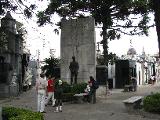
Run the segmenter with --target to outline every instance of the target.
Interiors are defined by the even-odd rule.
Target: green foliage
[[[133,5],[135,9],[134,10],[135,14],[140,14],[138,13],[142,14],[145,14],[150,11],[150,4],[149,6],[150,2],[149,0],[135,0],[133,4]]]
[[[86,88],[87,84],[88,83],[83,83],[85,82],[71,85],[69,84],[65,81],[64,80],[62,86],[63,84],[63,92],[66,93],[73,93],[74,94],[83,93],[85,88]],[[58,83],[58,80],[55,81],[55,87]]]
[[[44,61],[44,63],[45,65],[41,67],[42,70],[45,74],[47,76],[51,75],[56,76],[54,75],[58,74],[56,70],[57,66],[58,68],[60,64],[60,59],[59,58],[49,57],[51,58],[46,58]]]
[[[115,62],[118,58],[119,57],[115,55],[117,54],[113,54],[112,52],[108,54],[108,61],[112,66],[113,62],[114,64]],[[101,57],[97,58],[97,64],[100,65],[104,65],[104,61],[103,63],[104,59],[103,56],[99,56]]]
[[[48,16],[52,17],[51,15],[56,13],[62,18],[70,19],[75,18],[73,19],[78,18],[81,16],[85,17],[90,16],[92,16],[95,20],[96,25],[98,25],[102,26],[102,33],[103,38],[101,42],[102,45],[103,43],[103,60],[105,61],[99,61],[104,63],[104,65],[108,66],[108,61],[109,63],[108,56],[108,42],[111,40],[120,39],[121,34],[132,35],[148,35],[148,30],[149,26],[147,24],[149,21],[148,17],[146,17],[149,13],[149,9],[150,9],[148,0],[51,0],[46,10],[44,10],[44,16]],[[45,24],[45,21],[43,21],[38,23],[41,25]],[[138,20],[140,21],[139,25],[137,21]],[[41,19],[40,17],[37,19]],[[84,14],[87,13],[89,14]],[[127,30],[125,29],[128,28]]]
[[[78,84],[74,84],[71,88],[71,93],[79,94],[80,93],[84,93],[84,89],[86,88],[87,84],[88,83],[80,83]]]
[[[148,30],[149,26],[146,24],[149,22],[149,18],[145,16],[147,16],[149,12],[150,7],[149,6],[149,2],[146,0],[95,0],[51,0],[49,4],[47,9],[44,12],[44,19],[46,15],[47,16],[51,17],[52,14],[56,13],[63,18],[69,18],[67,19],[74,18],[78,18],[82,16],[84,17],[91,16],[95,19],[95,22],[97,26],[98,24],[102,25],[102,33],[103,39],[101,43],[103,44],[103,55],[105,65],[108,65],[108,42],[109,40],[120,39],[121,34],[134,35],[144,35],[142,34],[148,35]],[[43,18],[39,17],[38,20],[39,18],[38,24],[42,25],[46,23],[45,21],[41,20]],[[137,18],[140,22],[138,25],[137,22]],[[134,15],[141,15],[143,16],[136,16]],[[127,30],[126,32],[126,28],[130,28]],[[90,14],[85,14],[86,12]],[[141,17],[141,20],[138,19]],[[134,16],[134,20],[133,17],[130,16]]]
[[[8,120],[44,120],[43,114],[41,113],[35,112],[28,110],[20,108],[8,107],[3,107],[2,111],[2,115]]]
[[[145,111],[156,113],[160,113],[160,93],[156,93],[145,97],[143,101],[144,106],[143,104],[143,106]]]
[[[63,87],[64,93],[70,93],[71,92],[71,88],[69,84],[67,82],[63,82]]]
[[[84,91],[87,85],[87,83],[82,82],[84,83],[80,83],[72,85],[72,86],[65,81],[64,80],[62,86],[63,84],[63,101],[71,101],[75,99],[73,96],[76,94],[83,93],[84,93]],[[55,87],[58,83],[58,80],[55,81]]]
[[[44,25],[41,23],[49,23],[50,21],[50,17],[43,12],[45,11],[39,11],[37,15],[38,19],[39,18],[37,22],[38,24],[39,22],[39,26],[40,26]]]
[[[24,1],[20,0],[11,0],[13,1],[9,0],[0,0],[0,15],[5,15],[7,11],[12,11],[16,13],[17,10],[19,12],[20,10],[22,15],[23,13],[27,18],[31,18],[33,13],[35,13],[32,11],[36,8],[35,4],[26,3],[26,1],[22,0]]]
[[[14,10],[16,9],[16,6],[12,4],[10,4],[12,3],[6,0],[4,1],[0,1],[0,15],[4,15],[6,11],[6,9],[11,8]]]
[[[38,21],[39,25],[42,25],[48,22],[47,19],[49,20],[48,17],[51,17],[51,14],[58,13],[59,16],[64,17],[66,16],[70,18],[78,18],[81,16],[91,16],[95,18],[96,25],[97,24],[103,24],[103,28],[104,26],[107,30],[108,29],[112,28],[112,26],[119,26],[119,28],[117,29],[113,29],[108,32],[108,39],[112,40],[113,39],[119,38],[120,34],[116,31],[121,32],[120,28],[121,27],[122,28],[126,26],[131,27],[133,22],[133,21],[132,17],[130,20],[129,14],[130,15],[136,14],[134,15],[140,14],[145,15],[143,14],[148,14],[148,13],[150,10],[150,1],[146,0],[106,0],[108,1],[100,0],[89,0],[91,1],[85,0],[80,0],[76,1],[72,0],[51,0],[49,4],[47,9],[42,12],[38,12],[44,14],[40,16],[38,14]],[[126,24],[124,25],[120,25],[116,22],[120,20],[126,22]],[[135,28],[133,26],[132,34],[128,33],[131,35],[137,34],[136,33],[137,29],[133,29]],[[144,32],[146,35],[146,30],[144,29],[139,29],[143,32],[141,34]],[[89,14],[83,14],[86,12],[91,13]],[[143,19],[143,15],[141,20],[146,20],[144,19]],[[47,18],[45,20],[46,17],[47,16]],[[138,27],[138,26],[139,25],[135,26]],[[122,32],[123,34],[124,32],[124,31]],[[41,19],[43,18],[44,20]]]

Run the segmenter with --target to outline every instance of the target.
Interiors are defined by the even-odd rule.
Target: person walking
[[[44,108],[45,110],[45,100],[47,89],[47,82],[44,77],[45,77],[44,74],[40,74],[40,78],[36,81],[36,85],[37,97],[37,110],[38,112],[45,113]]]
[[[52,78],[51,75],[49,75],[48,79],[47,92],[46,105],[48,104],[51,99],[52,101],[52,106],[55,106],[55,100],[54,96],[55,86],[55,77],[53,76]]]
[[[62,80],[58,80],[58,85],[57,83],[55,87],[55,91],[56,105],[56,110],[53,112],[62,112],[62,97],[63,91]]]

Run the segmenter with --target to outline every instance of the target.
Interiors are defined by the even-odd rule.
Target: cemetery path
[[[45,109],[46,113],[44,113],[45,120],[158,120],[160,119],[160,115],[157,115],[146,113],[139,111],[133,113],[129,113],[126,109],[122,101],[132,96],[137,95],[142,95],[144,96],[149,94],[152,92],[159,92],[160,88],[160,84],[155,84],[157,85],[147,85],[138,88],[137,92],[122,92],[122,89],[114,89],[110,91],[111,95],[105,96],[107,95],[103,95],[97,96],[97,103],[95,104],[87,104],[89,103],[78,104],[64,103],[63,108],[63,112],[59,113],[54,113],[55,108],[48,105]],[[36,99],[36,92],[34,86],[32,89],[26,92],[25,92],[18,97],[4,100],[0,100],[0,105],[3,106],[13,106],[17,107],[30,109],[34,111],[36,111],[36,104],[37,106]]]

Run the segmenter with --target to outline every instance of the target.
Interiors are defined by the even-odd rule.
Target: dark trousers
[[[137,91],[137,85],[133,85],[133,90],[134,92]]]
[[[95,102],[96,104],[96,90],[94,88],[92,91],[92,88],[89,94],[89,102],[94,104]]]
[[[56,99],[56,104],[54,105],[58,106],[62,106],[62,99]]]
[[[90,98],[89,94],[84,96],[84,101],[86,102],[90,102]]]
[[[77,84],[77,75],[79,74],[75,73],[71,73],[71,85],[73,85],[73,78],[74,80],[74,84]]]

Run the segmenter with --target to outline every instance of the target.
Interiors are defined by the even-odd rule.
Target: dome
[[[130,47],[127,53],[127,55],[135,55],[136,54],[136,50],[132,47],[131,49]]]

